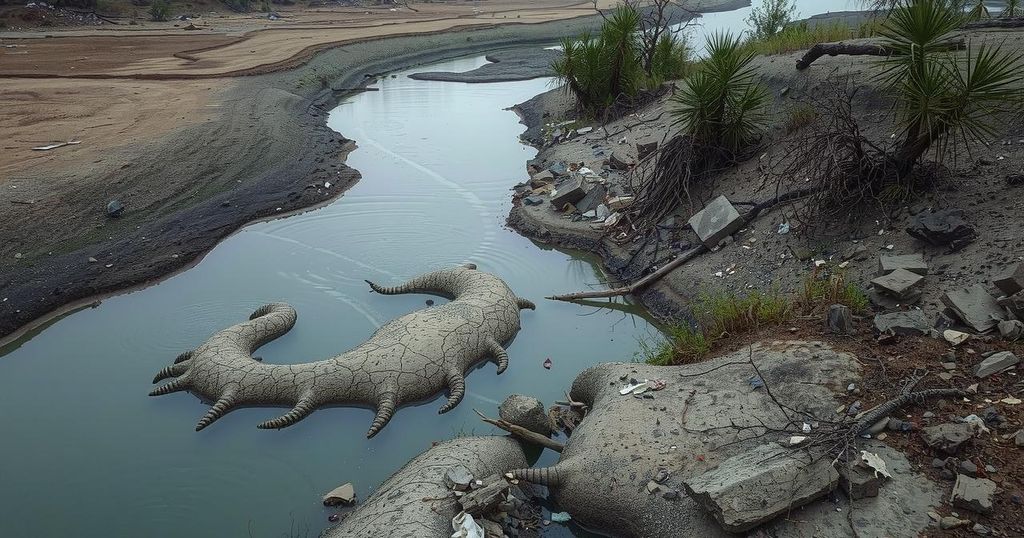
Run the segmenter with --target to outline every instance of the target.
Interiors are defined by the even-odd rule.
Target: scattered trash
[[[477,524],[472,516],[464,512],[459,512],[452,520],[452,527],[455,532],[451,536],[451,538],[484,538],[485,536],[483,529],[479,524]]]
[[[329,188],[331,187],[331,183],[329,182],[325,182],[324,185],[325,188]]]
[[[328,516],[328,521],[331,522],[337,522],[341,519],[340,518],[339,514],[332,514]]]
[[[647,388],[654,391],[659,391],[665,388],[667,383],[661,379],[651,380],[647,381]]]
[[[123,213],[125,209],[125,205],[118,200],[111,200],[106,206],[106,213],[108,217],[113,218],[119,218]]]
[[[964,418],[964,422],[972,427],[976,430],[981,433],[990,433],[990,431],[987,427],[985,423],[984,419],[976,415],[972,414]]]
[[[550,370],[553,364],[550,358],[547,358],[543,363],[543,367]]]
[[[761,377],[756,375],[747,380],[749,384],[750,384],[751,388],[755,390],[759,388],[764,387],[765,383]]]
[[[802,433],[807,434],[811,433],[811,425],[805,422],[802,426]]]
[[[791,228],[789,223],[788,222],[784,222],[779,225],[778,230],[778,234],[780,235],[784,235],[789,233]]]
[[[891,479],[892,477],[887,470],[884,460],[876,454],[863,450],[861,452],[861,458],[864,463],[874,471],[874,475],[876,478],[879,474],[886,478]]]
[[[648,380],[645,379],[643,382],[635,382],[635,380],[630,384],[629,384],[624,387],[619,391],[620,395],[627,395],[638,389],[642,387],[646,387]]]
[[[39,151],[46,151],[72,145],[76,145],[81,144],[81,140],[70,140],[65,142],[55,143],[43,146],[33,147],[32,150]]]
[[[556,513],[551,513],[551,521],[558,523],[565,523],[571,520],[571,516],[566,512],[560,512]]]

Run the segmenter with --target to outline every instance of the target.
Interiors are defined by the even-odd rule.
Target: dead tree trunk
[[[809,67],[814,61],[823,56],[853,55],[888,56],[896,54],[894,50],[879,42],[835,42],[831,43],[820,43],[815,45],[796,62],[797,70],[803,70]],[[963,39],[946,41],[937,48],[943,51],[961,50],[966,47]]]

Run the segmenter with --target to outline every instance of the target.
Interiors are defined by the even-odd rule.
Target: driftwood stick
[[[1005,28],[1015,28],[1024,27],[1024,17],[1018,17],[1014,18],[1003,18],[972,22],[962,26],[966,29],[981,29],[990,28],[994,29]]]
[[[564,448],[564,444],[519,426],[500,419],[493,419],[486,416],[474,408],[474,412],[486,423],[490,424],[508,432],[515,436],[520,438],[525,441],[542,446],[561,453]]]
[[[815,45],[796,62],[796,69],[801,70],[807,69],[814,61],[823,56],[854,55],[887,56],[897,53],[882,42],[872,41],[862,42],[842,42],[820,43]],[[940,44],[938,50],[948,51],[965,49],[966,45],[963,39],[953,39]]]

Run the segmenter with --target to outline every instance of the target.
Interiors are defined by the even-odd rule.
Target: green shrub
[[[751,28],[750,33],[754,39],[764,39],[773,37],[783,30],[789,25],[796,10],[796,6],[793,0],[763,0],[762,5],[753,9],[747,20]]]
[[[756,79],[756,71],[751,65],[755,55],[752,49],[743,45],[742,39],[726,33],[715,33],[707,38],[708,55],[697,67],[695,72],[686,79],[681,89],[673,98],[676,107],[672,112],[676,124],[699,145],[705,147],[720,148],[730,153],[738,152],[758,137],[763,129],[768,95],[764,88]]]
[[[837,304],[848,306],[856,314],[862,314],[868,311],[869,303],[867,295],[855,284],[847,281],[845,271],[839,270],[829,272],[816,269],[806,278],[797,302],[803,313],[808,314],[824,309],[830,305]]]
[[[805,103],[801,103],[791,107],[788,112],[788,116],[784,126],[784,130],[786,134],[791,134],[802,129],[815,121],[817,117],[817,111],[813,106]]]
[[[150,6],[148,11],[152,21],[167,21],[170,15],[170,6],[165,0],[155,0]]]

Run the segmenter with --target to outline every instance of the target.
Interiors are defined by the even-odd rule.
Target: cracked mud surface
[[[384,427],[400,405],[422,401],[448,388],[449,398],[438,412],[444,413],[458,405],[465,393],[465,372],[485,358],[497,362],[499,375],[508,366],[508,356],[501,344],[510,341],[520,329],[519,309],[535,307],[531,302],[518,298],[500,278],[464,266],[424,274],[396,287],[382,287],[369,282],[372,289],[380,294],[425,293],[450,297],[452,302],[404,315],[383,325],[366,342],[340,355],[321,361],[290,365],[265,364],[252,359],[252,353],[262,345],[290,331],[298,316],[292,307],[283,303],[268,304],[255,311],[249,320],[220,331],[196,349],[181,354],[174,363],[158,373],[153,382],[172,377],[176,379],[151,391],[151,396],[186,390],[215,403],[195,428],[201,430],[237,406],[289,405],[294,407],[284,415],[260,424],[258,428],[284,428],[297,422],[319,407],[329,405],[371,406],[378,411],[367,436],[372,437]]]

